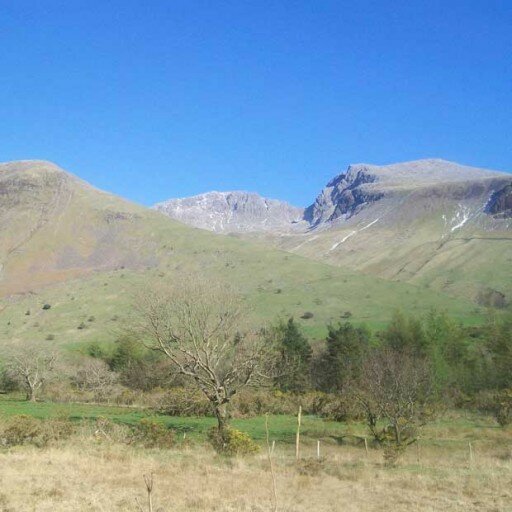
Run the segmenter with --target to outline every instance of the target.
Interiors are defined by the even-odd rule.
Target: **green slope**
[[[307,331],[314,336],[321,335],[328,321],[337,321],[342,313],[350,311],[354,322],[381,325],[398,308],[414,314],[422,314],[432,307],[446,311],[466,322],[476,321],[479,317],[470,301],[453,299],[425,288],[398,282],[392,282],[308,259],[256,243],[214,234],[182,225],[158,213],[97,190],[45,163],[27,163],[3,173],[0,166],[0,190],[9,190],[4,196],[13,202],[3,200],[0,211],[0,248],[2,253],[0,336],[4,342],[21,342],[27,340],[43,340],[52,335],[56,344],[72,344],[85,341],[110,341],[130,316],[130,304],[136,291],[155,280],[192,272],[227,281],[236,287],[247,299],[253,320],[258,323],[270,322],[278,316],[300,316],[308,310],[315,316],[304,321]],[[10,222],[17,217],[24,218],[24,223]],[[46,310],[41,309],[46,302],[53,307]]]

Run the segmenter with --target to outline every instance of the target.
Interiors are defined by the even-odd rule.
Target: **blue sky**
[[[0,161],[48,158],[101,188],[144,204],[211,190],[247,189],[307,206],[327,180],[353,162],[386,163],[428,157],[438,157],[490,168],[512,171],[512,2],[508,0],[279,1],[203,0],[0,0]]]

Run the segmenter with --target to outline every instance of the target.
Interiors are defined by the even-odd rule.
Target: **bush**
[[[456,404],[462,408],[467,407],[478,410],[478,411],[489,414],[494,414],[496,407],[496,400],[497,394],[494,392],[488,390],[484,390],[477,393],[471,398],[464,395]]]
[[[310,319],[314,317],[314,314],[312,312],[306,311],[308,312],[304,312],[301,316],[302,319]]]
[[[318,398],[319,401],[317,414],[323,417],[339,422],[344,422],[352,420],[360,420],[364,418],[358,405],[354,400],[350,400],[348,397],[325,394],[324,398]]]
[[[170,448],[174,445],[175,441],[174,431],[168,429],[162,424],[149,419],[142,419],[134,430],[132,439],[134,442],[142,444],[146,448]]]
[[[20,386],[18,381],[13,374],[6,369],[0,369],[0,391],[6,393],[20,390]]]
[[[304,414],[311,414],[339,421],[356,420],[362,418],[361,412],[356,403],[348,398],[326,393],[313,391],[301,394],[282,392],[278,390],[262,390],[258,391],[250,390],[244,390],[234,396],[232,404],[233,417],[253,417],[262,415],[266,413],[273,414],[288,414],[295,415],[300,404]]]
[[[74,430],[72,423],[67,420],[54,419],[48,420],[39,420],[26,415],[19,415],[9,419],[3,428],[0,434],[1,443],[5,446],[32,445],[40,447],[44,447],[53,441],[57,441],[69,438]]]
[[[106,358],[106,354],[104,349],[100,346],[100,344],[96,342],[93,342],[88,345],[86,349],[86,353],[90,356],[94,358],[100,359],[104,359]]]
[[[55,441],[59,441],[67,439],[73,434],[75,429],[73,423],[66,419],[53,419],[49,420],[44,420],[42,423],[43,433],[45,444]]]
[[[495,417],[500,426],[505,427],[512,424],[512,389],[506,389],[496,394],[496,404],[494,414]]]
[[[200,391],[179,387],[181,388],[173,388],[166,392],[160,399],[158,408],[161,413],[173,416],[212,416],[212,409],[210,403]]]
[[[229,456],[240,456],[254,454],[259,451],[259,446],[251,439],[249,435],[231,427],[227,427],[222,434],[217,427],[213,427],[208,433],[208,439],[217,453]]]
[[[261,415],[266,413],[275,414],[294,414],[299,406],[293,398],[297,398],[292,394],[279,391],[266,391],[244,390],[234,396],[232,404],[233,410],[233,415],[239,417],[252,417]]]
[[[51,305],[46,303],[46,305],[45,303],[42,307],[43,310],[47,310],[51,309]]]
[[[24,415],[21,415],[10,418],[2,430],[1,435],[2,444],[5,446],[15,446],[29,444],[38,444],[42,434],[41,422],[32,417]]]

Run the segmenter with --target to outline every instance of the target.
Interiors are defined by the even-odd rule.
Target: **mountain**
[[[512,298],[512,279],[509,271],[512,260],[512,174],[465,166],[439,159],[427,159],[382,166],[355,163],[329,182],[310,207],[305,209],[302,222],[280,224],[279,230],[241,232],[240,236],[254,240],[259,240],[290,252],[395,281],[404,281],[479,302],[483,295],[495,296],[492,290]],[[203,226],[208,224],[208,216],[214,212],[206,211]]]
[[[130,307],[139,289],[159,280],[172,280],[174,276],[183,273],[216,278],[232,285],[246,298],[252,320],[259,325],[273,321],[277,316],[298,318],[308,312],[305,328],[313,337],[322,335],[328,322],[338,320],[349,311],[354,322],[382,325],[396,308],[415,314],[423,314],[434,306],[448,311],[463,321],[475,319],[474,304],[404,283],[395,283],[272,248],[267,245],[230,236],[222,236],[192,227],[168,218],[160,213],[99,190],[51,163],[39,161],[23,161],[0,165],[0,339],[12,343],[30,340],[54,339],[56,343],[70,345],[85,341],[107,342],[116,337],[130,314]]]
[[[221,192],[213,192],[181,199],[173,199],[157,204],[154,208],[170,217],[190,225],[220,233],[263,231],[277,232],[289,229],[291,225],[302,220],[305,210],[290,205],[286,202],[265,198],[255,193],[241,191]]]
[[[512,182],[504,186],[503,188],[499,187],[497,191],[492,194],[486,207],[486,212],[494,216],[494,218],[508,218],[512,217]]]
[[[312,228],[306,233],[276,237],[271,241],[281,248],[330,263],[388,279],[408,282],[472,300],[482,305],[481,296],[495,296],[494,291],[507,296],[509,303],[512,296],[512,220],[510,216],[510,193],[512,175],[462,166],[440,160],[426,160],[380,167],[364,165],[350,166],[347,172],[333,179],[305,212]]]
[[[24,292],[45,285],[89,274],[92,270],[110,270],[124,266],[137,269],[155,265],[157,261],[155,257],[156,245],[139,237],[145,229],[143,222],[144,209],[100,191],[51,163],[42,161],[23,161],[0,164],[0,295]]]
[[[449,183],[471,183],[494,177],[503,178],[503,173],[470,167],[439,159],[427,159],[382,166],[363,164],[350,165],[345,173],[340,174],[330,181],[314,202],[306,211],[305,216],[312,226],[316,226],[337,220],[341,218],[345,220],[356,214],[363,208],[384,198],[397,197],[403,197],[407,193],[414,190],[435,188],[442,184]]]

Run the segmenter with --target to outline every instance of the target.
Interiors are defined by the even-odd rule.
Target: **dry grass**
[[[272,511],[272,484],[266,455],[230,460],[218,457],[209,449],[202,446],[169,450],[145,450],[124,445],[98,441],[82,434],[66,443],[44,449],[21,447],[0,453],[0,508],[3,512],[84,511],[137,511],[136,497],[144,503],[146,491],[142,475],[153,470],[155,476],[154,511]],[[372,449],[366,458],[364,447],[325,445],[323,449],[324,459],[317,461],[314,457],[316,446],[304,446],[303,459],[298,465],[294,460],[294,448],[276,445],[275,460],[279,512],[370,511],[502,511],[512,510],[512,455],[509,444],[492,442],[475,447],[475,460],[471,464],[464,444],[447,449],[442,446],[422,446],[418,465],[416,449],[411,449],[397,468],[387,468],[382,465],[381,452]]]

